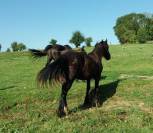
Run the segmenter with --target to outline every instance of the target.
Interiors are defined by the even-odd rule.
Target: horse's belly
[[[91,73],[86,72],[82,72],[79,74],[77,74],[76,78],[81,80],[85,80],[93,78],[92,77]]]

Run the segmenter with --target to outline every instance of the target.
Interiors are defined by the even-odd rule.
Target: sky
[[[0,0],[0,42],[3,51],[10,47],[11,43],[15,41],[24,43],[29,48],[43,48],[48,45],[51,38],[57,39],[59,44],[68,44],[71,37],[72,37],[72,33],[79,30],[85,37],[93,37],[93,44],[96,42],[106,38],[108,39],[109,43],[113,44],[117,44],[119,43],[116,36],[115,36],[113,28],[115,24],[118,17],[134,12],[139,13],[153,13],[153,0]]]

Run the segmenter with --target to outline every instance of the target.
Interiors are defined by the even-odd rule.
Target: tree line
[[[91,46],[91,42],[93,42],[93,41],[92,37],[87,37],[85,38],[83,34],[79,31],[75,31],[77,32],[74,32],[70,40],[69,39],[69,43],[74,44],[76,48],[77,47],[78,47],[84,42],[86,46],[90,47]],[[51,39],[50,43],[51,45],[55,45],[57,42],[57,40],[55,39]]]
[[[13,51],[11,52],[20,51],[26,50],[27,47],[26,46],[24,43],[19,43],[15,41],[16,42],[12,42],[10,48],[7,48],[6,52],[10,52]]]
[[[77,47],[78,47],[84,42],[86,46],[90,47],[91,46],[91,42],[93,41],[92,37],[89,37],[85,38],[83,34],[79,31],[75,31],[77,32],[74,32],[70,40],[69,39],[69,43],[73,44]],[[26,45],[22,43],[19,43],[15,41],[13,43],[12,41],[10,48],[7,48],[6,52],[10,52],[13,51],[11,52],[19,51],[23,51],[27,49]],[[49,42],[49,44],[54,45],[58,44],[57,43],[57,40],[52,38]],[[0,43],[0,52],[2,47],[2,46]]]
[[[130,14],[125,15],[117,18],[115,26],[113,28],[116,36],[121,44],[125,44],[130,43],[130,44],[135,43],[140,43],[153,42],[153,15],[151,14],[134,13],[130,13]],[[84,42],[87,47],[91,46],[91,42],[93,41],[92,37],[87,37],[85,38],[83,34],[79,31],[77,31],[73,33],[71,39],[70,37],[69,43],[73,44],[77,47],[78,47]],[[26,50],[26,45],[22,43],[15,42],[11,42],[11,47],[7,49],[7,52],[13,51],[21,51]],[[51,41],[49,42],[51,45],[55,45],[57,42],[57,40],[55,39],[51,39]],[[2,46],[0,43],[0,52],[2,47]]]

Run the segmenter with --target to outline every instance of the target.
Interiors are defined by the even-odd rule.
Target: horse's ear
[[[95,47],[100,43],[96,42]]]
[[[105,41],[107,44],[107,37]]]
[[[81,51],[85,51],[84,48],[84,46],[82,46]]]
[[[104,41],[102,39],[100,43],[102,43],[102,45]]]

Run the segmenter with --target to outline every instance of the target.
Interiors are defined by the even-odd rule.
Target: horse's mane
[[[44,50],[46,52],[54,46],[51,45],[47,45]]]
[[[66,45],[63,46],[68,49],[72,49],[70,46],[66,44]]]

